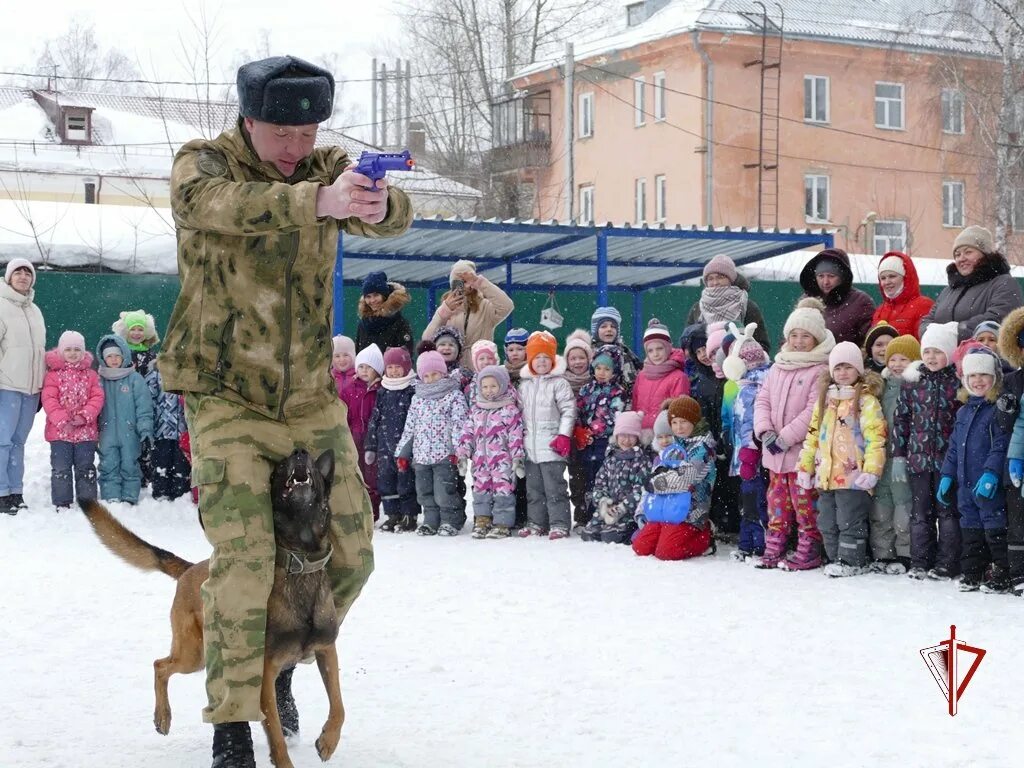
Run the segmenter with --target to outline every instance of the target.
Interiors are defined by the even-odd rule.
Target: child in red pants
[[[647,484],[638,514],[638,521],[644,525],[631,543],[635,553],[642,556],[653,555],[660,560],[682,560],[713,552],[712,536],[708,516],[716,472],[715,444],[703,419],[699,403],[688,396],[680,396],[671,401],[668,408],[669,420],[676,442],[661,450],[653,473]]]

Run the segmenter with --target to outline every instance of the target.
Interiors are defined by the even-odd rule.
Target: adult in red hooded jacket
[[[910,257],[900,251],[889,251],[881,258],[878,268],[878,278],[880,291],[883,299],[881,305],[875,310],[872,321],[872,326],[884,321],[899,331],[901,335],[910,335],[920,339],[919,327],[920,321],[931,309],[934,303],[932,299],[921,294],[918,275]]]

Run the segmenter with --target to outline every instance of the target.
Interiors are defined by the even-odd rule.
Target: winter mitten
[[[991,500],[994,497],[998,486],[998,478],[992,471],[985,471],[973,488],[974,495],[981,499]]]
[[[465,477],[468,471],[468,459],[464,457],[460,457],[458,460],[458,464],[457,466],[459,475]]]
[[[740,477],[744,480],[751,480],[755,478],[758,472],[758,466],[760,458],[760,453],[754,449],[748,448],[741,448],[739,452],[740,468]]]
[[[364,464],[371,465],[375,464],[376,458],[376,453],[373,451],[364,451]]]
[[[943,505],[949,506],[951,502],[948,500],[947,495],[952,488],[953,484],[953,478],[944,474],[940,480],[939,486],[937,491],[936,498]]]
[[[581,425],[576,425],[573,432],[573,441],[578,451],[579,450],[583,450],[593,442],[591,429]]]
[[[454,454],[450,454],[448,458],[449,462],[453,465],[458,466],[459,461],[458,457]]]
[[[869,491],[874,488],[878,481],[878,475],[870,473],[859,473],[852,483],[853,488],[864,491]]]
[[[398,457],[396,460],[396,464],[399,472],[408,472],[410,468],[410,462],[408,458],[402,457]]]
[[[779,435],[774,442],[773,446],[775,450],[772,452],[778,453],[782,453],[788,451],[791,446]]]
[[[513,470],[516,477],[521,479],[526,477],[525,463],[522,458],[518,458],[513,461]]]
[[[892,460],[892,478],[893,482],[905,484],[909,482],[908,463],[906,457],[897,457]]]
[[[71,425],[75,427],[81,427],[86,425],[87,421],[86,416],[82,414],[76,414],[71,420]]]
[[[559,434],[550,442],[549,447],[560,456],[564,458],[568,457],[571,449],[571,443],[569,437]]]
[[[800,471],[797,475],[797,485],[804,490],[813,490],[814,486],[814,478],[809,472]]]
[[[598,512],[605,524],[612,525],[617,521],[617,515],[615,514],[613,501],[608,498],[602,498],[598,503]]]
[[[1008,468],[1011,481],[1015,487],[1021,487],[1024,476],[1024,460],[1020,459],[1010,459],[1008,463]]]
[[[760,439],[763,449],[770,449],[770,446],[779,438],[776,432],[769,430],[762,433]]]

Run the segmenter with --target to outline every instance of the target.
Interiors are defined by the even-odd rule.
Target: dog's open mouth
[[[296,467],[291,471],[286,480],[286,489],[291,490],[300,486],[312,486],[311,474],[306,467]]]

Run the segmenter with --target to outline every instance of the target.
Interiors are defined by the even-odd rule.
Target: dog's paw
[[[171,715],[170,711],[162,711],[157,710],[154,714],[154,723],[156,731],[162,735],[166,735],[169,733],[171,722]]]
[[[319,738],[316,740],[315,745],[320,759],[325,762],[331,758],[337,748],[340,738],[340,729],[330,733],[326,724]]]

